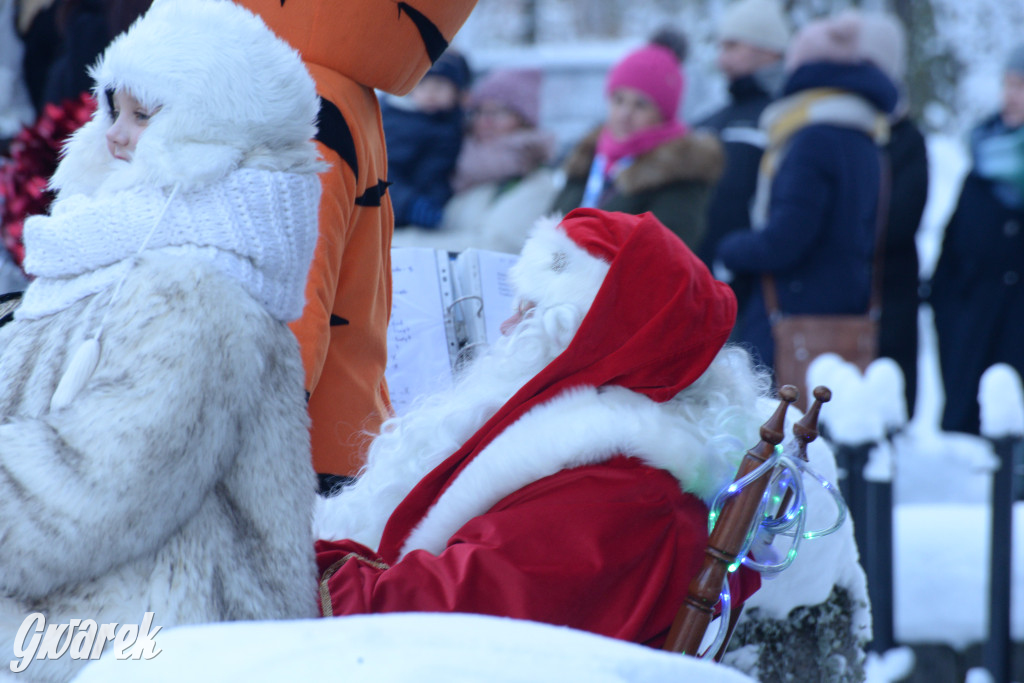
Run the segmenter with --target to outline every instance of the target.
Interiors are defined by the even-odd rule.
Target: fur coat
[[[159,626],[226,620],[315,616],[314,579],[310,524],[315,486],[309,456],[301,365],[294,336],[239,286],[208,264],[183,257],[148,255],[141,258],[112,304],[110,290],[82,299],[60,313],[35,320],[15,321],[0,329],[0,617],[0,650],[10,655],[12,638],[26,615],[42,611],[48,623],[67,624],[71,618],[138,624],[149,610]],[[50,399],[73,351],[105,312],[107,317],[100,365],[75,401],[62,410],[49,410]],[[33,662],[26,672],[49,680],[46,670],[76,664],[67,658]]]
[[[92,619],[97,624],[141,624],[148,611],[154,627],[227,620],[299,618],[315,615],[315,568],[310,527],[315,494],[301,356],[287,322],[301,314],[305,282],[316,239],[319,164],[312,140],[317,101],[313,83],[297,54],[273,35],[259,19],[233,3],[198,0],[162,0],[110,46],[93,72],[99,106],[92,120],[75,133],[52,183],[59,191],[50,214],[26,221],[27,267],[34,277],[15,316],[0,329],[0,649],[7,654],[25,617],[40,612],[51,626]],[[115,159],[106,151],[104,135],[113,120],[107,92],[122,87],[156,110],[128,162]],[[65,656],[30,663],[23,680],[67,680],[84,662]],[[78,363],[89,348],[98,349],[94,367]]]

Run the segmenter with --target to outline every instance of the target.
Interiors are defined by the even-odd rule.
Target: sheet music
[[[456,257],[456,294],[458,298],[469,297],[479,297],[479,299],[467,300],[460,309],[467,318],[467,335],[469,343],[492,343],[501,336],[500,325],[512,315],[516,301],[514,291],[508,279],[508,270],[518,261],[518,255],[488,250],[468,248]]]
[[[430,248],[392,248],[392,312],[387,336],[388,346],[388,359],[386,374],[392,405],[396,413],[402,414],[417,396],[445,388],[451,385],[452,361],[458,342],[449,339],[450,316],[446,314],[453,298],[453,293],[447,253]]]

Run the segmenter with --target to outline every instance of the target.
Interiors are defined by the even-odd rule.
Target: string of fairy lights
[[[812,468],[808,462],[798,455],[799,447],[795,439],[791,439],[784,444],[777,445],[769,458],[749,473],[720,490],[711,503],[708,521],[708,533],[713,530],[727,500],[766,475],[769,479],[754,518],[760,521],[750,526],[736,561],[729,568],[720,593],[721,612],[714,640],[699,656],[718,652],[727,634],[731,608],[731,598],[728,575],[736,571],[742,564],[764,575],[773,575],[783,571],[793,564],[802,541],[821,538],[837,531],[847,519],[847,507],[838,487]],[[827,493],[835,505],[835,516],[831,526],[807,531],[807,492],[804,475]],[[779,537],[788,539],[785,547],[776,549],[773,542]]]

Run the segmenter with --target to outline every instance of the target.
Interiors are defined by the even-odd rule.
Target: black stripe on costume
[[[407,13],[416,26],[420,34],[430,61],[435,62],[448,47],[448,42],[434,23],[422,13],[406,2],[398,2],[399,18],[403,10]]]
[[[350,324],[348,320],[334,314],[331,314],[330,319],[330,326],[339,326],[346,325]]]
[[[356,199],[355,204],[359,206],[370,207],[380,207],[382,198],[391,182],[384,180],[378,180],[377,184],[366,189],[362,196]]]
[[[318,130],[316,139],[339,155],[342,160],[351,168],[354,175],[358,178],[359,172],[355,143],[350,127],[338,107],[325,97],[320,97],[320,107],[318,117]]]

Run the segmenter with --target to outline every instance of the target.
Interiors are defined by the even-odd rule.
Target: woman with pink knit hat
[[[691,132],[677,117],[685,88],[681,64],[686,55],[686,42],[682,34],[663,29],[648,44],[630,53],[610,70],[606,85],[608,116],[603,125],[584,138],[569,154],[564,165],[566,180],[551,209],[563,213],[578,207],[591,207],[634,214],[652,212],[690,247],[700,243],[706,224],[706,209],[711,187],[720,175],[724,162],[722,147],[713,136]]]

